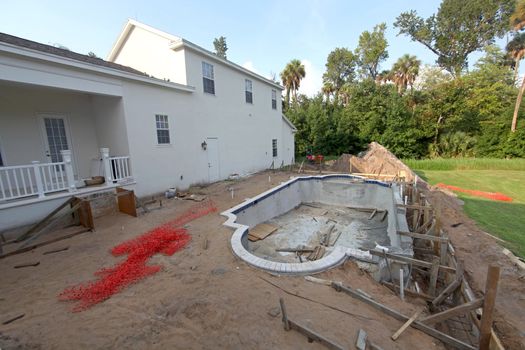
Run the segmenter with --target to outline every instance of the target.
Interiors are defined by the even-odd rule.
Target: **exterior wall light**
[[[207,144],[206,141],[203,141],[201,144],[201,148],[204,150],[208,149],[207,148]]]

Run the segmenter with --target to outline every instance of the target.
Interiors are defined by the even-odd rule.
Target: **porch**
[[[99,186],[89,186],[82,180],[75,179],[73,168],[72,158],[70,150],[60,150],[62,162],[42,163],[35,161],[26,165],[10,166],[0,167],[0,209],[2,209],[2,205],[17,200],[30,198],[44,200],[48,197],[67,192],[74,194],[78,192],[91,192],[94,187],[105,187],[132,183],[133,179],[131,171],[129,156],[109,156],[109,148],[100,148],[100,162],[102,166],[102,170],[100,174],[103,179],[103,183]]]

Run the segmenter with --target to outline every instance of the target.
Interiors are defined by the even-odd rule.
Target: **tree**
[[[281,73],[281,79],[286,89],[286,103],[289,107],[290,99],[290,91],[295,102],[297,100],[297,92],[300,86],[300,82],[306,75],[305,68],[301,61],[297,59],[292,59]]]
[[[213,42],[213,43],[215,50],[215,54],[220,57],[224,59],[227,59],[226,52],[228,49],[226,41],[226,37],[222,36],[218,37],[220,38],[215,38]]]
[[[356,56],[349,50],[345,48],[335,48],[328,56],[326,66],[326,71],[323,75],[323,81],[324,85],[323,89],[324,93],[329,91],[338,95],[342,87],[346,84],[353,82],[355,78],[355,74]]]
[[[514,81],[516,81],[518,76],[519,68],[519,64],[525,55],[525,33],[517,33],[512,39],[506,46],[506,50],[511,58],[514,60]]]
[[[398,60],[393,66],[390,73],[392,77],[391,79],[398,88],[398,93],[401,94],[407,89],[408,85],[412,88],[415,80],[419,72],[421,61],[416,58],[418,57],[406,54],[401,57]]]
[[[525,26],[525,0],[518,0],[515,7],[514,11],[510,17],[510,23],[514,30],[518,31],[524,28]]]
[[[362,77],[366,79],[369,78],[375,80],[379,70],[380,63],[384,61],[388,58],[388,53],[387,49],[388,44],[385,36],[386,24],[382,23],[375,26],[372,32],[364,31],[360,36],[358,46],[355,52],[358,59],[357,61],[360,68]]]
[[[480,49],[485,46],[494,42],[495,37],[502,37],[507,31],[510,16],[514,9],[514,0],[443,0],[437,13],[425,19],[417,15],[417,11],[404,12],[398,16],[394,25],[399,30],[399,34],[407,35],[414,41],[420,42],[438,56],[437,63],[456,77],[460,76],[463,70],[467,67],[469,54]]]

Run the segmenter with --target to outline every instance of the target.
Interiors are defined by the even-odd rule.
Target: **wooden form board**
[[[120,212],[130,215],[130,216],[137,217],[135,198],[134,191],[124,189],[117,186],[116,190],[118,195],[117,194],[118,207]]]
[[[94,229],[94,221],[92,212],[90,202],[77,197],[73,197],[73,202],[72,200],[71,206],[73,207],[79,204],[78,210],[75,212],[78,214],[79,222],[82,226],[92,230]]]
[[[278,227],[270,224],[268,224],[262,223],[264,224],[260,224],[249,230],[248,237],[249,241],[256,241],[264,239],[278,229]]]

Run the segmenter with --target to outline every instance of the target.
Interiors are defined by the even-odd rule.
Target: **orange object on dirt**
[[[445,188],[450,190],[467,194],[478,197],[481,197],[493,200],[500,201],[512,202],[513,200],[512,198],[498,192],[484,192],[484,191],[464,189],[456,186],[448,185],[439,182],[436,186],[441,188]]]
[[[95,276],[99,277],[97,280],[79,284],[64,290],[59,296],[59,300],[68,301],[79,301],[72,311],[77,312],[82,311],[109,298],[129,285],[158,272],[163,267],[159,265],[147,265],[148,260],[155,254],[160,253],[170,256],[185,246],[191,239],[183,225],[195,219],[217,210],[216,205],[209,200],[193,206],[175,219],[151,230],[136,238],[124,242],[112,248],[111,255],[116,256],[127,255],[127,259],[110,268],[103,268],[95,272]]]

